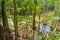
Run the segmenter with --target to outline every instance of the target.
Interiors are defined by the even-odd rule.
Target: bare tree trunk
[[[2,32],[3,36],[3,40],[10,40],[10,33],[8,23],[6,15],[6,11],[5,4],[5,0],[2,0],[2,15],[3,25],[3,29],[2,27],[3,33]]]
[[[17,17],[17,12],[16,8],[17,10],[16,5],[16,0],[13,0],[14,8],[14,21],[15,33],[15,40],[18,40],[17,36],[18,38],[18,28]]]
[[[2,31],[3,27],[4,26],[0,24],[0,40],[4,40],[4,38],[2,37],[4,37],[2,33],[3,33],[3,29]]]
[[[33,19],[33,30],[35,30],[35,17],[36,9],[36,5],[34,8]],[[34,1],[35,5],[37,4],[35,3]]]
[[[2,16],[4,28],[3,29],[3,33],[4,37],[3,35],[3,40],[6,40],[6,25],[7,27],[6,23],[6,19],[5,21],[6,17],[5,12],[6,14],[5,7],[5,0],[2,0]]]
[[[34,37],[35,29],[36,31],[35,24],[35,20],[36,8],[36,0],[34,0],[35,5],[34,9],[33,18],[33,37]],[[33,39],[34,39],[35,38],[33,38]]]

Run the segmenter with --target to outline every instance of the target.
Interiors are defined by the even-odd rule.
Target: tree
[[[35,5],[35,7],[34,7],[34,13],[33,13],[33,37],[34,37],[34,33],[35,33],[36,27],[35,27],[35,15],[36,15],[36,0],[34,0],[34,5]],[[34,38],[33,39],[34,39]]]
[[[5,2],[5,0],[2,0],[2,15],[3,25],[3,29],[2,27],[3,33],[2,32],[3,38],[3,40],[11,40],[10,37],[11,37],[9,29],[8,22],[6,14]]]
[[[14,8],[14,21],[15,33],[15,40],[18,40],[17,35],[18,37],[18,28],[17,17],[17,11],[16,4],[16,0],[13,0]]]
[[[4,26],[0,24],[0,40],[4,40],[4,37],[2,33],[3,33],[3,29],[2,31],[3,27]]]

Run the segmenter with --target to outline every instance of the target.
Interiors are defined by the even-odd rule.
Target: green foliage
[[[9,28],[10,32],[14,32],[15,30],[11,28],[10,29]]]
[[[42,31],[41,33],[40,29],[37,29],[37,33],[41,35],[42,35]]]
[[[0,4],[0,22],[2,19],[2,14],[1,9],[2,9]]]
[[[13,1],[14,0],[7,0],[5,1],[9,3]]]
[[[60,34],[59,34],[55,32],[52,31],[48,33],[49,35],[48,39],[47,37],[40,36],[36,39],[39,40],[59,40],[60,38]],[[37,33],[38,35],[38,33],[42,35],[41,32],[40,33],[38,29]],[[31,38],[28,40],[33,40],[33,38]]]
[[[34,38],[32,37],[30,38],[28,39],[30,40],[34,40]]]
[[[17,5],[17,10],[19,13],[22,11],[22,12],[24,12],[25,15],[22,16],[17,16],[17,19],[18,21],[22,21],[23,20],[23,21],[29,20],[27,18],[29,14],[27,13],[27,10],[28,12],[31,12],[32,15],[32,12],[34,12],[36,10],[36,14],[40,13],[40,12],[43,12],[43,13],[46,14],[43,12],[43,8],[45,8],[45,5],[47,5],[48,10],[50,8],[52,10],[50,15],[50,13],[46,13],[48,15],[47,18],[45,16],[43,16],[44,17],[44,21],[49,21],[50,22],[50,26],[53,26],[55,24],[52,21],[54,21],[54,17],[55,17],[55,15],[53,15],[53,12],[52,12],[56,6],[56,8],[59,8],[60,7],[60,3],[59,3],[60,0],[46,0],[46,1],[41,1],[41,0],[22,0],[22,1],[21,0],[16,0],[16,3],[18,3],[16,4]],[[13,0],[6,0],[6,8],[7,10],[6,11],[7,18],[12,18],[14,21],[13,16],[12,17],[10,16],[10,11],[14,12],[14,10],[12,6],[14,5],[12,3],[13,3]],[[49,38],[43,37],[42,36],[38,40],[59,40],[60,36],[59,36],[60,34],[52,32],[49,33],[49,36],[51,36]],[[0,22],[2,18],[2,15],[1,14],[3,13],[1,12],[1,2],[2,2],[2,0],[0,0]],[[39,34],[40,35],[41,34],[42,35],[42,32],[40,32],[40,29],[37,30],[37,34]],[[31,15],[29,17],[31,21],[31,24],[32,24],[32,20],[34,19],[32,17]],[[60,10],[58,10],[57,16],[60,16]],[[14,29],[11,28],[10,31],[14,31]],[[33,40],[33,38],[29,38],[29,40]],[[18,1],[21,1],[21,2],[18,2]],[[44,4],[46,2],[46,4]],[[20,5],[18,6],[18,4]],[[12,9],[11,11],[10,9]],[[34,9],[35,8],[35,10]],[[36,8],[35,7],[36,7]],[[50,11],[50,10],[49,10]],[[25,12],[24,11],[25,11]],[[18,14],[18,13],[17,13]],[[38,20],[38,19],[37,19]]]
[[[2,1],[3,0],[0,0],[0,5]]]
[[[54,40],[59,40],[60,38],[59,34],[60,35],[60,34],[56,33],[57,32],[50,32],[49,34],[51,39]]]
[[[59,16],[60,18],[60,11],[59,9],[57,16]]]

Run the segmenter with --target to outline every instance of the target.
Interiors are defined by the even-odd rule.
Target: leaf
[[[7,0],[5,1],[9,3],[13,1],[14,0]]]

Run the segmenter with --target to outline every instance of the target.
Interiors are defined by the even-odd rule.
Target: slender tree
[[[35,25],[35,21],[36,9],[36,0],[34,0],[34,5],[35,5],[34,9],[33,18],[33,37],[34,37],[35,29],[36,31]],[[34,39],[35,38],[33,38],[33,39]]]
[[[3,26],[2,30],[3,30],[2,34],[3,36],[3,40],[11,40],[10,37],[11,36],[10,33],[9,29],[8,22],[6,14],[5,2],[5,0],[2,0],[2,14]]]
[[[40,17],[42,13],[42,9],[40,7],[41,11],[39,11],[39,22],[38,26],[39,26],[38,28],[40,29],[40,21]],[[40,4],[42,4],[42,0],[40,0]]]
[[[16,0],[13,0],[14,10],[14,21],[15,33],[15,40],[18,40],[17,36],[18,38],[18,28],[17,17],[17,12],[16,8],[17,10],[16,5]]]
[[[33,19],[33,30],[35,30],[35,18],[36,10],[36,6],[34,8]],[[36,1],[37,0],[34,1],[35,5],[37,4],[35,3]]]

